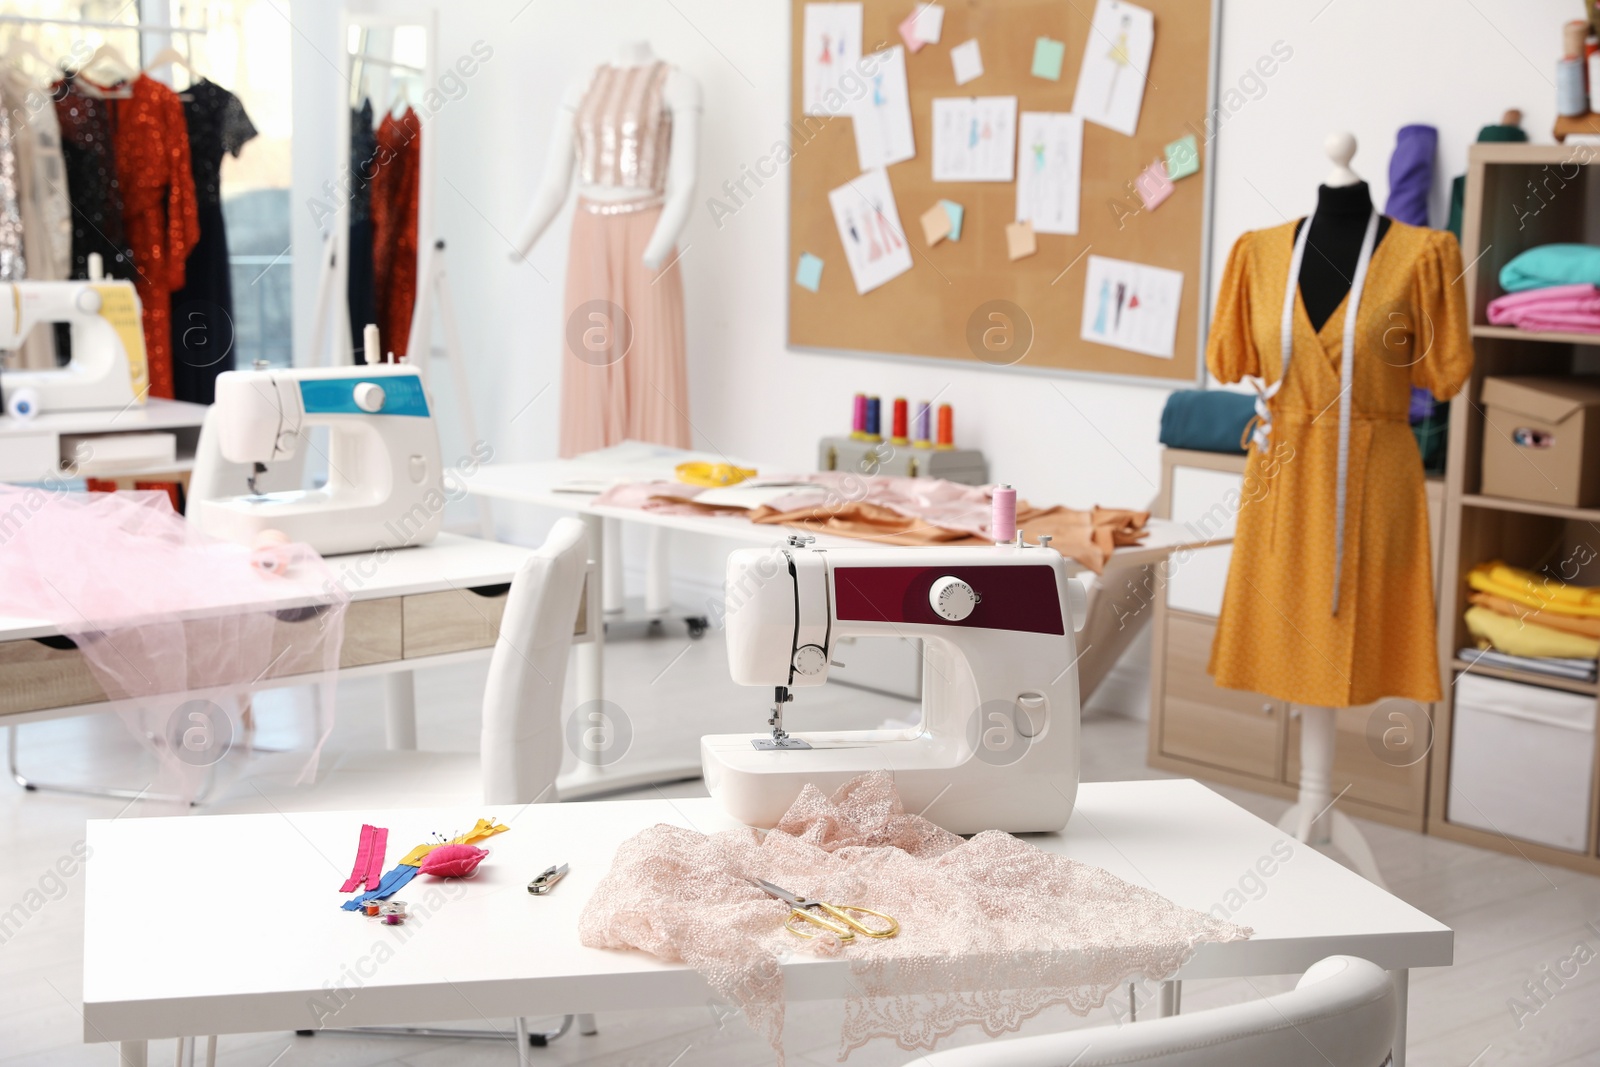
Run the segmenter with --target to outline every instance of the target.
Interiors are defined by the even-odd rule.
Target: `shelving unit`
[[[1587,847],[1580,853],[1451,822],[1449,816],[1456,694],[1461,677],[1472,674],[1578,694],[1600,701],[1600,684],[1494,667],[1458,658],[1457,651],[1474,643],[1463,622],[1468,572],[1480,562],[1496,559],[1533,570],[1561,561],[1574,545],[1589,544],[1600,552],[1600,508],[1571,507],[1486,495],[1480,492],[1484,435],[1493,432],[1480,401],[1484,378],[1504,374],[1562,376],[1600,374],[1600,335],[1528,331],[1487,324],[1487,306],[1499,293],[1500,268],[1525,249],[1556,242],[1600,244],[1600,151],[1521,144],[1478,144],[1470,148],[1463,219],[1463,261],[1471,265],[1465,278],[1476,360],[1461,400],[1452,405],[1445,494],[1439,610],[1439,653],[1448,684],[1436,715],[1427,819],[1428,833],[1591,873],[1600,873],[1600,750],[1590,780]],[[1600,132],[1599,115],[1557,125],[1557,139],[1565,132]],[[1541,789],[1540,781],[1529,780],[1526,789]]]

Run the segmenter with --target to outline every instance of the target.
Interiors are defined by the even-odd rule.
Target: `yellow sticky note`
[[[1037,252],[1036,236],[1030,221],[1007,224],[1006,235],[1009,259],[1013,261],[1033,255]]]
[[[920,220],[928,246],[934,246],[951,234],[951,217],[942,202],[936,204],[921,215]]]

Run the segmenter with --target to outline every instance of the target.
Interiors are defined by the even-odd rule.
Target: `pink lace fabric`
[[[93,678],[135,737],[159,758],[159,770],[149,792],[194,799],[214,766],[245,733],[241,723],[241,700],[248,687],[268,677],[320,674],[318,741],[309,753],[301,778],[314,774],[316,755],[332,726],[333,673],[338,667],[348,595],[321,557],[304,545],[277,545],[264,556],[246,547],[205,537],[174,512],[165,492],[76,493],[59,488],[26,488],[0,484],[0,616],[52,624],[74,643]]]
[[[934,478],[875,475],[831,471],[764,476],[750,482],[805,482],[792,493],[769,501],[767,506],[781,513],[819,504],[864,503],[882,506],[908,518],[923,520],[933,526],[977,536],[987,536],[990,528],[992,487],[967,485]],[[607,489],[593,503],[685,514],[703,514],[706,506],[692,502],[706,489],[675,481],[631,482]]]
[[[803,954],[848,959],[855,993],[846,1002],[839,1058],[880,1036],[909,1051],[928,1049],[960,1028],[977,1024],[991,1037],[1010,1032],[1047,1007],[1063,1005],[1081,1016],[1103,1004],[1107,994],[1134,978],[1164,981],[1203,943],[1246,939],[1252,931],[1182,907],[1096,867],[1059,856],[995,830],[965,840],[904,809],[888,773],[875,772],[853,779],[829,798],[809,784],[774,831],[734,830],[709,836],[679,827],[660,824],[626,841],[580,918],[580,940],[590,947],[639,950],[693,967],[767,1039],[783,1061],[784,959]],[[762,877],[799,895],[886,912],[902,924],[897,938],[843,943],[829,935],[806,941],[783,929],[790,908],[750,883]]]

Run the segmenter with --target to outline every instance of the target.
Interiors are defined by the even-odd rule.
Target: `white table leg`
[[[134,1041],[126,1040],[119,1044],[120,1067],[148,1067],[148,1042],[141,1040]]]
[[[1396,1031],[1392,1053],[1391,1067],[1405,1067],[1406,1059],[1408,998],[1408,984],[1409,971],[1405,969],[1387,971],[1397,992],[1398,1009]]]
[[[1171,980],[1160,983],[1157,1016],[1165,1018],[1178,1015],[1181,1010],[1181,1000],[1182,984],[1180,980]]]
[[[205,1058],[205,1067],[216,1067],[216,1057],[218,1038],[216,1035],[209,1035],[207,1039]]]
[[[588,623],[591,640],[577,645],[574,649],[576,672],[576,698],[578,707],[603,698],[603,668],[605,628],[603,618],[589,618]],[[588,530],[590,558],[594,565],[593,581],[599,584],[602,590],[602,602],[610,569],[606,551],[608,526],[615,525],[615,521],[584,513],[581,518]]]
[[[651,525],[648,531],[648,548],[646,564],[646,583],[645,606],[647,615],[653,618],[667,615],[671,608],[669,551],[670,547],[670,531],[663,526]]]
[[[607,518],[602,520],[603,530],[597,561],[602,559],[602,586],[603,610],[607,615],[624,612],[626,592],[622,550],[623,544],[621,523],[619,519]]]
[[[416,711],[413,672],[407,670],[391,672],[385,676],[386,718],[386,730],[387,746],[390,750],[415,750],[417,746]]]
[[[529,1030],[526,1017],[518,1016],[515,1021],[515,1038],[517,1046],[518,1067],[530,1067],[531,1061],[529,1038]]]

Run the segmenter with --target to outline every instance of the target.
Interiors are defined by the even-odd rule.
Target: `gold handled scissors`
[[[900,930],[900,924],[889,915],[857,905],[837,905],[800,896],[764,880],[750,880],[769,895],[790,904],[792,910],[784,926],[793,934],[807,938],[818,936],[821,931],[810,931],[795,925],[797,919],[833,933],[844,941],[852,940],[856,934],[875,939],[893,938]],[[855,916],[870,916],[881,920],[887,925],[874,927],[864,923]],[[820,909],[822,915],[811,909]]]

